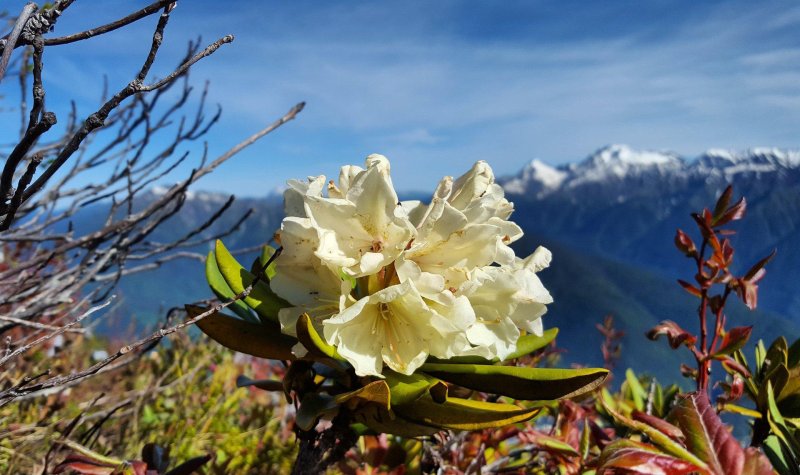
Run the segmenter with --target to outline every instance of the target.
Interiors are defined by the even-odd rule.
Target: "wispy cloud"
[[[180,57],[182,40],[201,34],[208,38],[230,32],[237,34],[236,43],[198,66],[196,76],[212,80],[212,99],[224,105],[225,117],[216,138],[229,139],[231,131],[251,130],[287,109],[296,100],[308,100],[309,107],[289,131],[249,151],[240,162],[242,169],[262,164],[266,155],[276,160],[273,172],[260,177],[224,172],[216,187],[276,186],[281,172],[300,177],[322,167],[331,175],[340,161],[356,162],[369,152],[380,151],[397,160],[398,186],[426,189],[443,174],[466,168],[476,159],[489,159],[500,173],[512,173],[533,157],[554,163],[578,159],[605,143],[616,142],[693,154],[711,146],[742,147],[757,145],[797,146],[796,130],[800,130],[800,38],[794,33],[800,25],[800,8],[788,1],[769,1],[754,8],[748,2],[506,2],[487,5],[459,1],[382,3],[374,2],[194,2],[181,3],[168,32],[168,57]],[[121,69],[142,55],[123,45],[131,39],[118,34],[103,41],[93,55],[80,60],[86,67],[53,62],[63,73],[62,82],[88,75],[109,62]]]

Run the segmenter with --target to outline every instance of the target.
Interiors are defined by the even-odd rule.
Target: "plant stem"
[[[351,420],[350,413],[341,407],[339,413],[333,418],[331,426],[322,432],[318,432],[313,428],[309,431],[297,430],[297,437],[300,443],[300,448],[291,475],[316,475],[325,471],[327,467],[341,461],[348,450],[353,447],[358,439],[357,434],[350,428]]]
[[[707,392],[708,384],[708,375],[710,368],[710,361],[706,358],[708,354],[707,339],[707,318],[708,296],[708,287],[701,284],[701,302],[698,310],[700,322],[700,353],[701,357],[697,359],[698,367],[697,390]],[[703,264],[705,251],[709,240],[705,237],[702,242],[700,250],[696,258],[698,276],[703,276]]]

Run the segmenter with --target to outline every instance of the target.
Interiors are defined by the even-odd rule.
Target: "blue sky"
[[[259,196],[265,194],[289,178],[320,174],[334,175],[343,163],[360,163],[369,152],[383,153],[391,159],[397,189],[429,190],[441,176],[459,174],[477,159],[488,160],[498,174],[512,174],[535,157],[552,164],[579,160],[608,143],[625,143],[637,148],[672,150],[691,157],[708,148],[746,148],[756,146],[799,147],[800,141],[800,6],[796,1],[725,1],[503,1],[281,2],[181,0],[167,30],[163,52],[152,72],[164,75],[184,51],[187,41],[201,34],[205,43],[231,32],[237,39],[195,68],[194,81],[211,80],[210,100],[223,106],[223,119],[207,138],[212,152],[220,152],[279,116],[302,99],[309,104],[298,120],[247,150],[200,184],[199,188]],[[82,44],[47,49],[45,77],[49,107],[66,119],[66,100],[74,98],[85,115],[96,102],[105,72],[112,88],[120,87],[133,77],[148,48],[155,15],[137,25]],[[65,34],[114,19],[150,2],[113,0],[76,0],[53,34]],[[0,93],[13,97],[15,83],[5,80]],[[16,11],[24,2],[14,0],[1,6]],[[2,113],[4,123],[14,121],[16,114]]]

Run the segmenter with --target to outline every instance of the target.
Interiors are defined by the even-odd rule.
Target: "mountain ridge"
[[[735,174],[760,173],[770,173],[790,170],[795,171],[800,170],[800,150],[758,147],[740,151],[720,149],[710,149],[692,160],[670,151],[635,150],[625,145],[615,144],[600,148],[580,162],[552,166],[538,159],[531,160],[517,175],[502,177],[498,180],[510,194],[534,193],[538,199],[558,191],[611,181],[623,181],[652,175],[680,180],[690,180],[702,177],[714,176],[730,182]]]

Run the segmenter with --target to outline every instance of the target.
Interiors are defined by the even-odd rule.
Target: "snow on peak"
[[[621,179],[631,175],[636,175],[652,171],[660,173],[669,169],[680,169],[684,164],[683,160],[677,155],[671,152],[641,151],[634,150],[625,145],[611,145],[600,149],[579,164],[571,164],[568,168],[574,176],[569,180],[568,186],[573,187],[592,182],[600,182],[612,178]]]
[[[743,152],[715,149],[709,150],[697,159],[694,167],[701,171],[723,173],[728,176],[735,174],[751,172],[751,173],[772,172],[782,168],[800,168],[800,150],[786,150],[775,148],[753,148]]]
[[[557,189],[567,177],[567,173],[564,171],[546,164],[537,158],[527,164],[517,176],[505,182],[503,185],[507,192],[521,194],[527,192],[532,182],[539,185],[538,195],[542,195],[548,191]]]
[[[629,146],[620,144],[615,144],[601,148],[587,158],[582,164],[595,167],[619,164],[623,164],[641,166],[645,166],[667,164],[672,164],[680,160],[675,154],[652,151],[637,151],[630,148]]]
[[[517,176],[500,181],[510,194],[530,194],[540,198],[560,189],[572,189],[588,184],[619,183],[630,178],[654,178],[679,177],[683,179],[697,178],[706,179],[710,176],[719,176],[731,183],[735,175],[775,173],[783,170],[800,169],[800,151],[774,148],[754,148],[743,151],[720,149],[710,149],[694,160],[686,160],[673,152],[645,151],[635,150],[625,145],[611,145],[600,149],[579,163],[566,164],[554,167],[536,159],[524,167]]]

